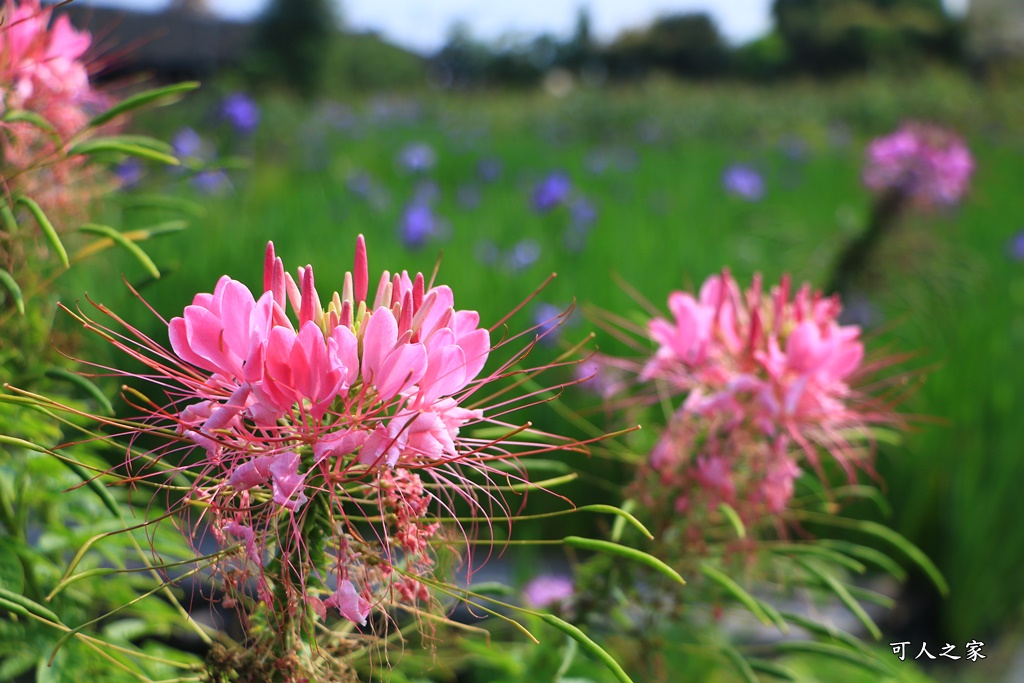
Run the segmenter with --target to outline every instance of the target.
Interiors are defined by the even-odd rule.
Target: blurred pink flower
[[[873,140],[868,147],[863,179],[866,186],[877,193],[892,191],[903,193],[918,206],[925,208],[954,205],[959,202],[968,189],[974,169],[974,160],[964,141],[952,131],[930,124],[912,122],[905,124],[892,134]]]
[[[543,609],[552,607],[570,600],[574,594],[574,584],[572,578],[564,575],[545,574],[536,577],[526,584],[523,590],[524,597],[527,604],[535,608]]]
[[[728,502],[748,520],[782,512],[793,494],[793,482],[800,474],[798,459],[807,459],[820,473],[819,450],[827,450],[852,478],[856,465],[862,465],[860,450],[852,447],[847,439],[855,434],[864,435],[867,425],[892,418],[887,412],[872,409],[848,384],[862,368],[864,353],[859,327],[838,324],[841,305],[838,297],[824,297],[806,285],[792,292],[788,277],[766,293],[758,276],[748,290],[741,290],[728,272],[708,277],[697,296],[674,291],[667,300],[672,317],[651,319],[647,331],[658,348],[638,372],[641,382],[655,381],[684,398],[649,456],[649,465],[688,511],[700,500],[709,510]]]

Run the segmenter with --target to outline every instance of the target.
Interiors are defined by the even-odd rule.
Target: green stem
[[[898,222],[899,217],[907,203],[906,193],[899,189],[893,189],[880,196],[875,202],[867,228],[862,234],[847,245],[837,260],[832,272],[832,277],[824,291],[825,295],[836,294],[845,297],[850,293],[852,286],[863,273],[869,264],[883,237],[892,232]]]

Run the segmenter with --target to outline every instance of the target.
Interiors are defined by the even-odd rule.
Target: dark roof
[[[72,3],[54,10],[57,15],[66,14],[77,28],[88,30],[93,36],[93,55],[108,66],[103,74],[149,71],[170,77],[205,76],[226,64],[237,63],[244,57],[249,46],[253,29],[252,24],[220,20],[216,18],[177,11],[149,13],[119,9],[92,7]]]

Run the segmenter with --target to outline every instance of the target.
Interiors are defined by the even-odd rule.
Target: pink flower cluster
[[[295,595],[321,613],[331,605],[354,622],[365,623],[375,587],[386,587],[402,601],[426,600],[428,592],[415,578],[432,567],[430,542],[440,528],[427,514],[431,505],[451,506],[444,496],[471,499],[471,481],[457,467],[464,464],[486,473],[488,460],[508,453],[487,454],[496,444],[460,437],[461,428],[484,418],[482,410],[462,407],[461,402],[488,378],[478,379],[490,352],[490,336],[475,311],[455,310],[451,289],[426,283],[423,275],[383,273],[371,300],[365,243],[358,237],[354,269],[344,275],[343,288],[323,302],[317,290],[312,267],[299,268],[295,277],[286,272],[271,243],[267,245],[262,293],[257,297],[243,284],[223,276],[212,293],[199,294],[168,326],[172,355],[147,340],[145,346],[163,360],[135,353],[161,376],[186,387],[159,420],[172,419],[182,437],[205,452],[194,493],[211,518],[212,529],[226,545],[241,542],[240,564],[228,582],[239,587],[248,571],[261,568],[268,553],[279,558],[310,557],[323,550],[336,575],[337,590],[326,600],[307,594]],[[308,523],[332,529],[323,548],[309,548]],[[261,575],[261,598],[271,601],[270,588]],[[427,487],[421,473],[446,486]],[[379,521],[360,526],[351,517]],[[401,577],[390,578],[398,565],[403,568]],[[318,571],[312,562],[303,571]]]
[[[863,426],[873,418],[858,406],[848,383],[861,366],[864,352],[857,327],[840,325],[837,320],[841,307],[838,297],[823,297],[805,285],[791,293],[789,278],[766,293],[759,277],[743,292],[727,272],[707,278],[697,297],[676,291],[667,299],[672,319],[656,318],[649,322],[649,334],[659,347],[640,372],[641,381],[656,380],[673,392],[686,395],[650,456],[650,464],[665,485],[676,492],[676,510],[684,512],[699,504],[711,509],[724,501],[750,520],[782,512],[792,496],[801,452],[815,467],[819,467],[818,447],[827,448],[852,477],[854,453],[845,435],[846,430]]]
[[[16,5],[12,0],[6,3],[6,21],[4,30],[0,34],[0,79],[6,85],[2,104],[4,111],[27,110],[41,115],[54,126],[62,137],[67,137],[82,128],[88,120],[87,108],[98,104],[98,96],[90,86],[88,72],[82,60],[91,43],[90,34],[74,30],[67,15],[59,17],[49,28],[51,10],[41,8],[37,0],[27,0]]]
[[[94,193],[95,178],[83,158],[62,158],[59,153],[69,140],[84,129],[93,115],[111,103],[110,98],[95,91],[90,85],[88,71],[83,58],[91,44],[90,34],[74,30],[67,15],[61,16],[50,26],[52,8],[42,8],[37,0],[25,0],[19,3],[7,0],[4,7],[6,20],[0,30],[0,116],[22,111],[40,117],[53,127],[53,131],[45,130],[35,123],[17,118],[0,123],[3,175],[11,194],[26,194],[49,210],[74,210],[84,204]]]
[[[912,122],[906,124],[890,135],[878,138],[870,143],[862,179],[868,188],[878,193],[894,191],[902,193],[921,208],[956,205],[967,191],[974,168],[973,158],[964,141],[952,131],[930,124]]]

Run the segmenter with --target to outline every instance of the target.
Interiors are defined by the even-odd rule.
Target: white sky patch
[[[443,45],[453,25],[459,21],[465,22],[473,36],[487,41],[508,35],[532,36],[547,31],[563,38],[571,35],[580,6],[589,6],[593,32],[598,40],[608,41],[624,29],[643,27],[659,15],[702,11],[712,14],[725,38],[735,45],[758,37],[771,29],[770,11],[772,0],[486,0],[343,0],[341,7],[346,24],[352,29],[376,31],[397,44],[421,51],[432,51]],[[208,0],[208,5],[224,18],[243,20],[254,18],[267,4],[269,0]],[[89,4],[157,11],[168,6],[170,0],[75,0],[76,4]],[[951,11],[958,14],[966,11],[969,0],[944,0]]]

